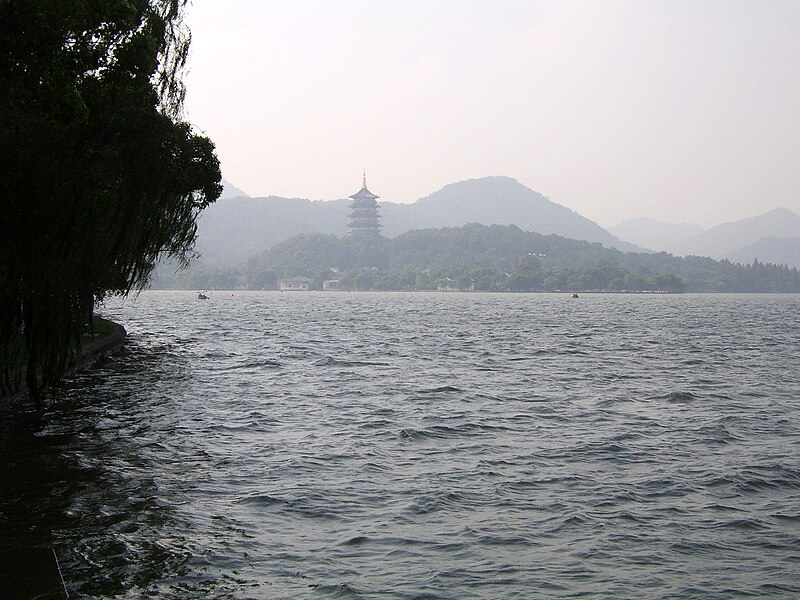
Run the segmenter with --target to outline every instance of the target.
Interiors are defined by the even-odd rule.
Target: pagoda
[[[362,187],[357,193],[350,196],[349,236],[356,238],[375,238],[380,237],[380,231],[379,217],[377,212],[378,206],[376,199],[380,197],[372,193],[367,189],[365,172]]]

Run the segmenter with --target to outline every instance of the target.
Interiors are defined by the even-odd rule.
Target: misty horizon
[[[776,206],[770,207],[764,206],[757,212],[735,219],[713,222],[706,226],[694,222],[684,221],[671,221],[645,216],[632,217],[615,223],[609,224],[597,223],[607,230],[611,231],[621,226],[631,224],[648,222],[663,225],[697,227],[701,231],[707,231],[719,225],[725,225],[779,211],[789,211],[797,216],[796,212],[784,206]],[[314,202],[336,202],[348,199],[346,195],[315,198],[307,198],[296,195],[282,196],[271,193],[261,195],[251,194],[230,180],[222,179],[225,190],[221,199],[243,196],[256,199],[264,199],[272,197],[278,197],[293,200],[306,200]],[[423,200],[449,186],[454,184],[490,178],[508,178],[502,175],[491,175],[484,177],[469,178],[459,182],[452,182],[445,184],[442,188],[430,192],[416,199],[406,202],[388,200],[381,198],[378,204],[397,204],[408,205]],[[550,201],[563,206],[580,214],[580,212],[551,198],[547,194],[533,188],[528,188]]]

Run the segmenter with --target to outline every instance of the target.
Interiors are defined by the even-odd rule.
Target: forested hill
[[[698,257],[679,258],[668,254],[625,253],[594,243],[523,231],[515,226],[469,224],[463,227],[409,231],[392,239],[382,238],[372,245],[363,245],[350,238],[341,238],[331,234],[302,234],[285,241],[234,269],[202,269],[180,274],[175,286],[192,288],[220,288],[274,289],[279,277],[304,276],[314,278],[319,288],[325,279],[338,279],[345,289],[384,289],[388,290],[449,289],[498,291],[650,291],[775,292],[800,292],[800,275],[796,269],[756,262],[746,265]]]
[[[594,222],[565,207],[553,202],[509,177],[486,177],[451,184],[412,204],[381,202],[379,211],[383,235],[391,238],[410,230],[460,226],[470,223],[516,225],[523,230],[548,234],[553,233],[567,237],[595,242],[627,251],[635,251],[640,249],[615,237]],[[293,236],[303,233],[329,233],[341,236],[347,233],[349,200],[317,201],[270,196],[266,198],[225,197],[206,210],[199,221],[197,248],[206,264],[228,264],[240,262]]]
[[[515,225],[522,230],[544,234],[555,234],[568,238],[601,243],[605,246],[625,251],[638,251],[643,250],[614,236],[594,222],[564,206],[558,204],[509,177],[491,176],[449,184],[436,192],[409,205],[383,205],[382,210],[385,236],[394,237],[407,231],[432,228],[457,227],[473,223],[488,225]]]

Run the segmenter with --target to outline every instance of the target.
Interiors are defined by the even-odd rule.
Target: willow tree
[[[96,299],[144,287],[159,257],[169,256],[185,263],[190,258],[196,234],[196,216],[221,193],[219,164],[211,140],[195,133],[181,117],[184,90],[181,79],[191,38],[182,21],[183,0],[0,0],[0,323],[0,364],[5,392],[24,379],[32,395],[38,398],[43,387],[61,375],[76,348],[87,315]]]

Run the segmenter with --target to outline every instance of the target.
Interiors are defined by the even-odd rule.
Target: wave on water
[[[420,394],[428,394],[453,393],[459,393],[463,391],[459,388],[454,386],[448,385],[441,386],[427,389],[418,390]]]
[[[463,504],[463,499],[460,493],[452,492],[433,492],[419,496],[410,502],[407,507],[407,511],[417,514],[424,514],[443,509],[452,508],[456,508]]]
[[[800,468],[787,466],[782,464],[768,464],[764,465],[750,465],[737,471],[731,481],[739,494],[754,494],[769,490],[800,490]]]
[[[350,367],[373,366],[390,366],[390,363],[377,361],[369,361],[349,360],[337,359],[329,356],[320,359],[314,362],[314,366],[327,366]]]
[[[419,429],[408,427],[401,429],[399,435],[401,439],[421,440],[430,439],[443,439],[459,437],[470,437],[486,435],[496,435],[500,432],[509,430],[510,428],[505,426],[473,423],[464,423],[455,426],[441,425],[437,425],[426,428]]]
[[[320,597],[338,599],[361,599],[367,597],[362,595],[348,583],[340,583],[338,584],[309,584],[308,587],[314,590],[314,595]]]
[[[698,396],[694,393],[681,391],[672,392],[662,395],[654,396],[649,399],[654,400],[659,400],[677,404],[686,403],[690,403],[698,400]]]
[[[273,359],[261,359],[259,360],[249,360],[233,363],[235,364],[221,366],[216,368],[212,367],[211,370],[227,371],[248,370],[271,369],[279,368],[283,366],[280,361]]]

